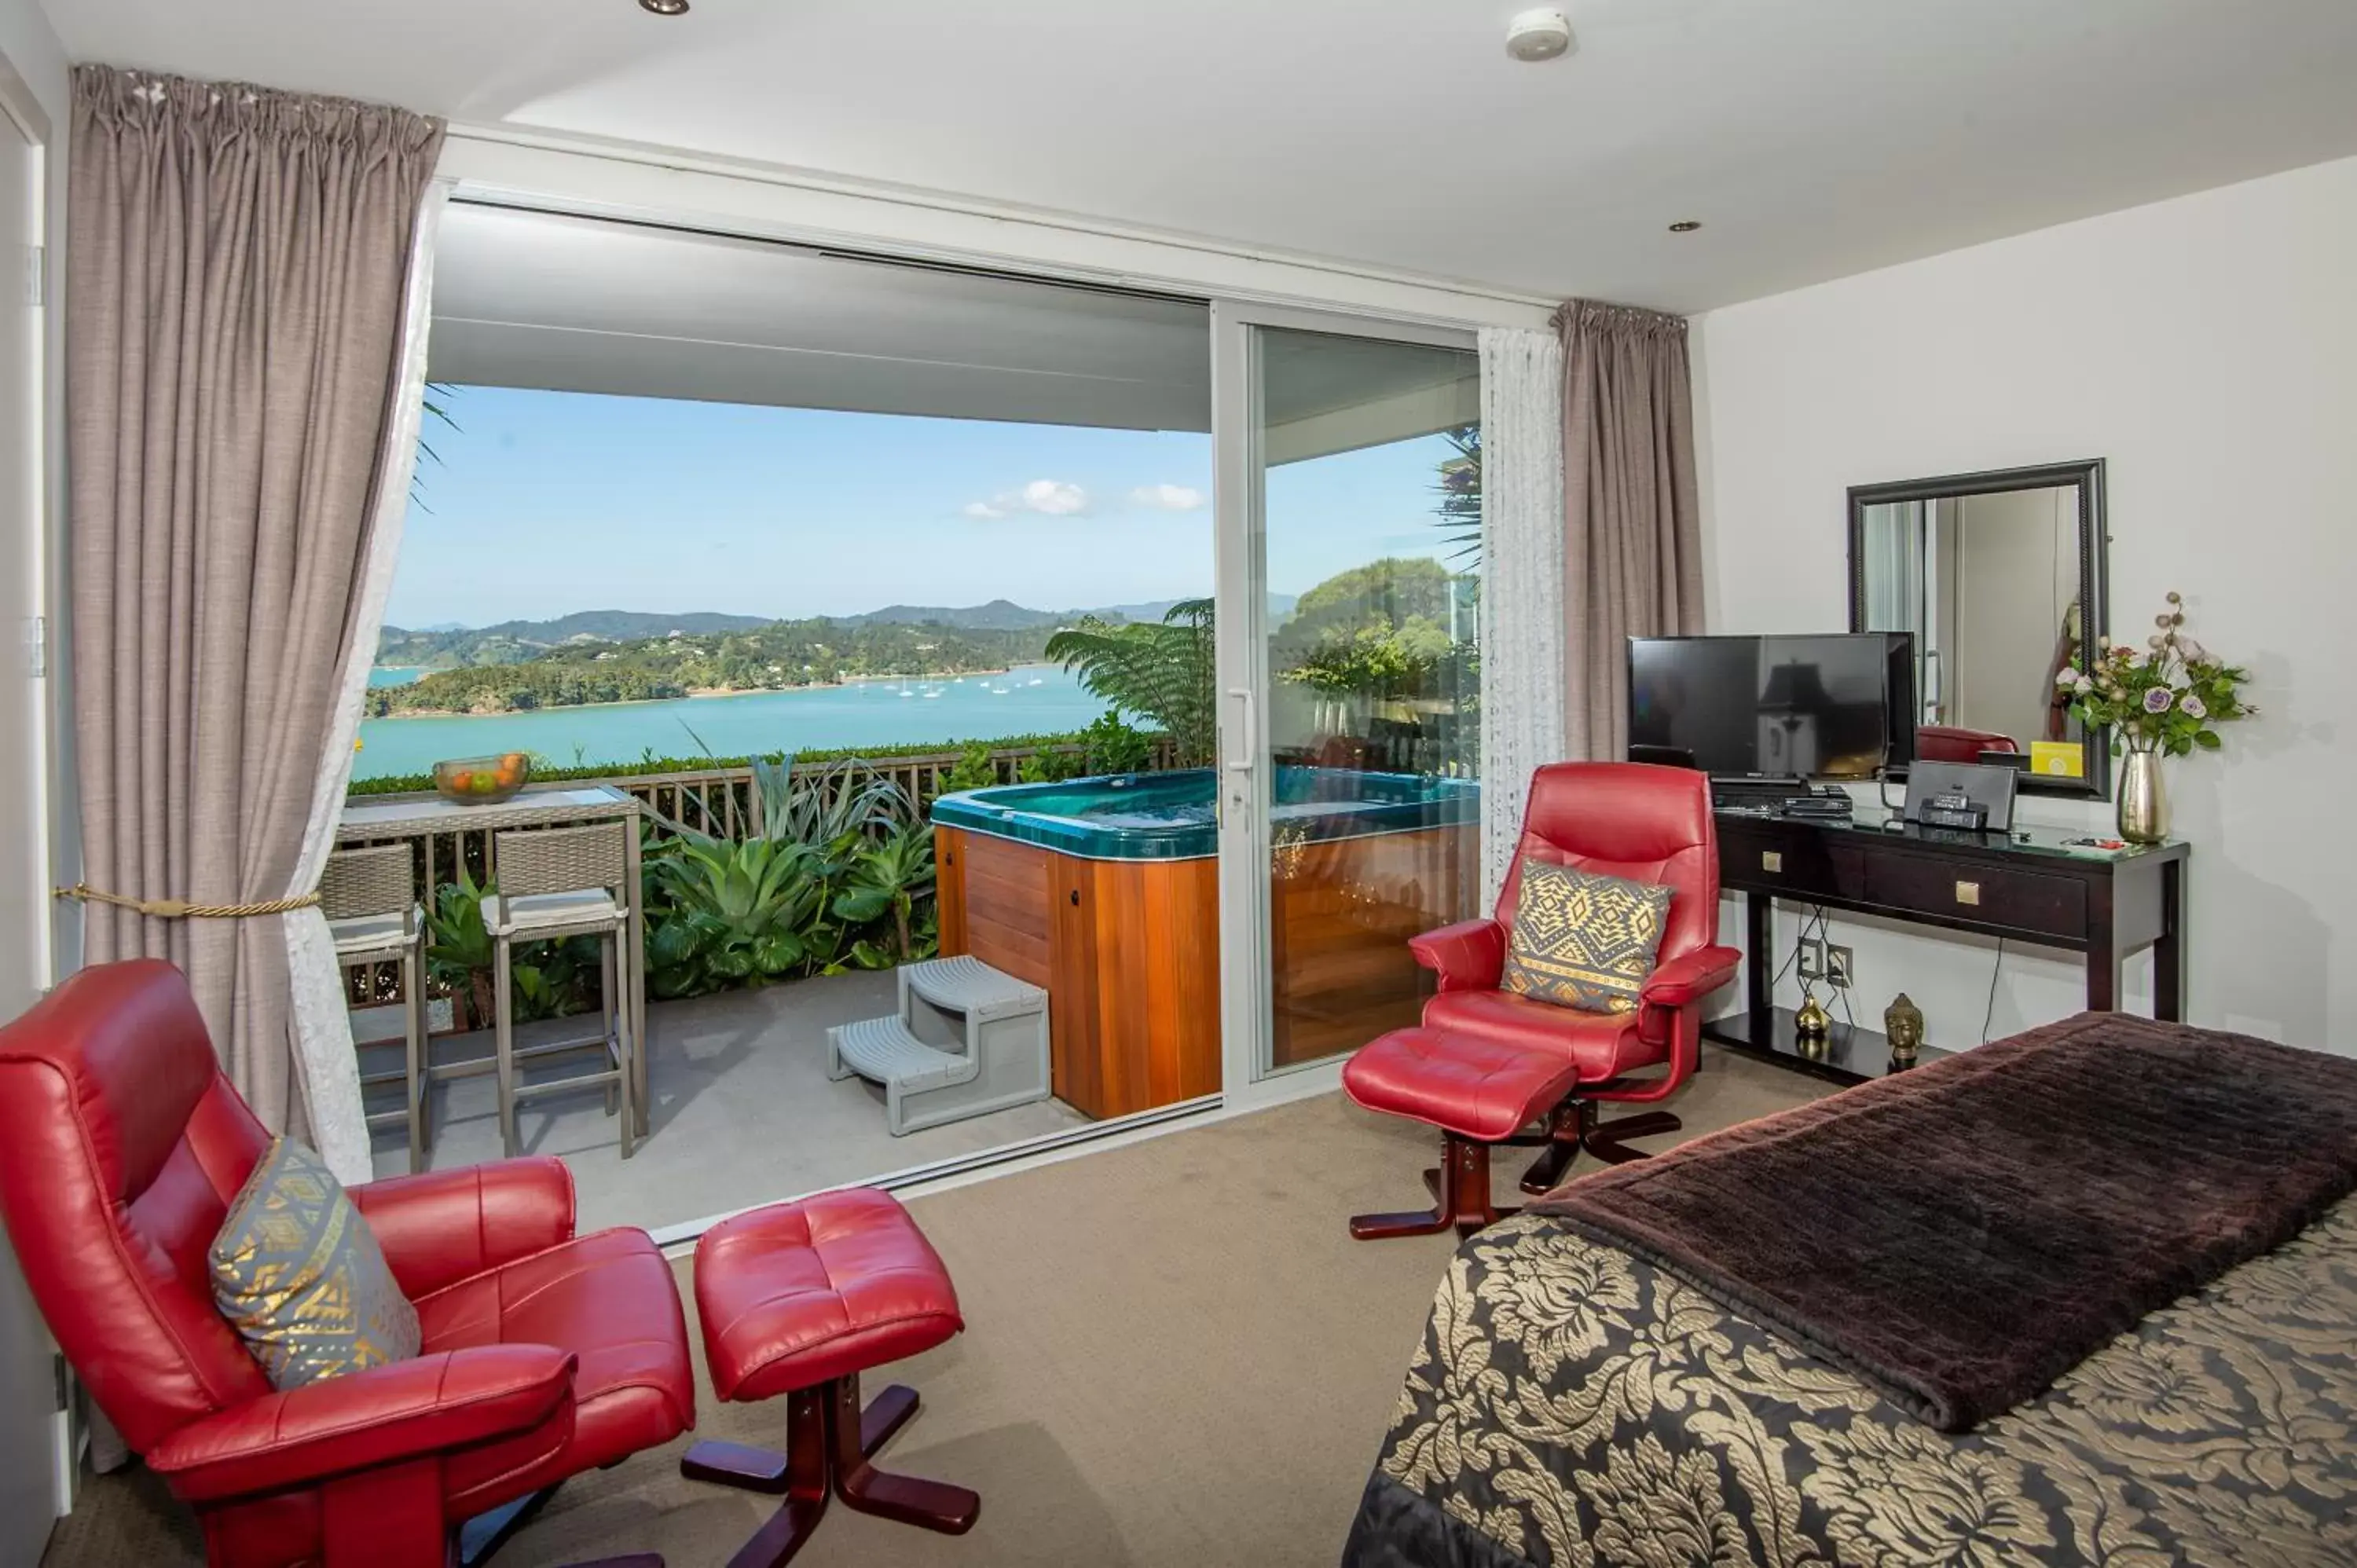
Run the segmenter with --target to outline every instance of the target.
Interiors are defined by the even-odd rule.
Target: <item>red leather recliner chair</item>
[[[533,1158],[377,1181],[350,1190],[422,1324],[417,1359],[277,1392],[213,1304],[207,1250],[270,1137],[222,1073],[184,977],[165,962],[136,960],[79,972],[0,1035],[0,1209],[32,1291],[66,1356],[129,1444],[197,1511],[214,1567],[445,1568],[460,1523],[543,1492],[567,1477],[663,1443],[694,1424],[694,1389],[682,1307],[669,1267],[644,1231],[616,1229],[576,1238],[572,1179],[559,1160]]]
[[[2001,733],[1957,726],[1925,725],[1916,728],[1916,756],[1919,760],[1929,762],[1978,763],[1983,751],[2018,753],[2023,749],[2012,737]]]
[[[1410,939],[1418,961],[1438,974],[1439,990],[1423,1008],[1427,1029],[1570,1056],[1579,1064],[1578,1086],[1550,1117],[1547,1149],[1523,1176],[1523,1190],[1541,1194],[1558,1185],[1581,1148],[1615,1164],[1643,1156],[1622,1141],[1677,1130],[1678,1119],[1663,1112],[1598,1122],[1598,1102],[1657,1102],[1677,1090],[1697,1066],[1702,1002],[1735,977],[1742,955],[1716,942],[1719,896],[1718,864],[1708,779],[1698,771],[1634,763],[1561,763],[1540,768],[1533,777],[1520,843],[1491,918],[1463,922]],[[1655,966],[1635,1011],[1622,1015],[1580,1012],[1500,989],[1523,864],[1533,859],[1671,887],[1674,895]],[[1639,1080],[1626,1076],[1656,1066],[1667,1070]]]

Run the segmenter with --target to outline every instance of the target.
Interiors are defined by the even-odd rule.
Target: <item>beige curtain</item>
[[[1566,754],[1573,758],[1618,759],[1627,746],[1627,638],[1696,633],[1703,629],[1700,535],[1686,324],[1682,318],[1630,307],[1573,300],[1555,318],[1565,349],[1565,515]]]
[[[361,590],[379,495],[406,482],[407,462],[387,460],[414,227],[443,135],[441,122],[373,105],[83,66],[75,71],[70,172],[67,343],[75,705],[86,886],[122,898],[230,907],[283,899],[296,877],[342,671],[365,628]],[[292,1035],[286,917],[174,918],[93,900],[85,918],[89,960],[162,955],[187,970],[232,1079],[269,1126],[316,1140],[314,1106],[358,1097],[352,1064],[305,1062]]]

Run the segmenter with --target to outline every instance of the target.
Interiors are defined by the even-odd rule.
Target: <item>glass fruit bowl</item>
[[[518,751],[497,756],[439,761],[434,767],[434,783],[439,795],[459,804],[477,805],[492,804],[509,800],[523,787],[530,776],[529,757]]]

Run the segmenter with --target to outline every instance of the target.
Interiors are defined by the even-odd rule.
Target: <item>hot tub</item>
[[[1221,1084],[1215,774],[1200,769],[985,789],[935,801],[942,952],[966,952],[1049,990],[1055,1093],[1089,1115],[1114,1116],[1218,1091]],[[1283,1066],[1352,1048],[1383,1030],[1415,1021],[1428,983],[1404,946],[1407,936],[1469,916],[1477,894],[1479,785],[1469,780],[1309,768],[1278,768],[1272,823],[1271,896],[1275,1062]]]

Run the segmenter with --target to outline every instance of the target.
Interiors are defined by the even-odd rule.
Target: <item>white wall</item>
[[[70,121],[70,74],[65,51],[37,0],[0,0],[0,70],[11,78],[7,90],[43,122],[47,144],[47,266],[45,429],[45,515],[40,553],[44,566],[50,721],[46,737],[0,737],[0,745],[43,746],[47,760],[49,877],[72,881],[80,866],[78,832],[71,806],[72,764],[69,682],[65,672],[70,629],[65,612],[66,553],[63,391],[63,289],[68,132]],[[61,973],[80,961],[79,918],[69,910],[48,908],[45,900],[32,909],[0,908],[0,920],[23,919],[34,927],[48,923],[42,944],[53,973]],[[8,628],[0,641],[0,653],[13,660],[24,644],[18,628]],[[12,263],[8,287],[16,287]]]
[[[67,691],[59,671],[63,646],[55,614],[63,580],[62,260],[70,84],[64,51],[36,0],[0,0],[0,97],[45,145],[48,297],[41,326],[45,349],[42,434],[44,515],[30,521],[13,506],[0,513],[0,526],[15,535],[0,542],[0,556],[12,564],[39,560],[47,605],[38,605],[53,621],[46,695],[50,709],[45,733],[0,733],[0,748],[45,758],[48,865],[36,865],[32,886],[0,888],[0,942],[9,948],[12,972],[27,963],[38,980],[78,953],[78,946],[52,953],[50,937],[54,917],[39,882],[79,863],[64,784],[70,761],[56,707]],[[12,1257],[0,1246],[0,1460],[13,1478],[0,1487],[0,1558],[37,1546],[47,1531],[41,1514],[64,1511],[70,1498],[70,1427],[51,1415],[50,1345]],[[23,628],[0,626],[0,666],[9,681],[25,678]],[[43,832],[44,801],[17,801],[2,832]],[[18,306],[16,257],[5,258],[8,307]],[[40,536],[32,542],[21,537],[29,521]]]
[[[2262,719],[2227,727],[2224,754],[2171,763],[2178,832],[2190,841],[2191,1019],[2357,1055],[2357,854],[2348,831],[2357,773],[2357,158],[2091,220],[1706,314],[1695,326],[1709,613],[1714,631],[1796,631],[1845,624],[1845,494],[1847,485],[2093,456],[2109,459],[2111,628],[2142,637],[2166,589],[2184,591],[2191,633],[2254,671]],[[1836,919],[1837,940],[1856,940],[1861,1022],[1903,986],[1924,1006],[1935,1044],[1977,1041],[1995,949]],[[1996,1036],[2075,1011],[2082,971],[2073,955],[2008,949],[1990,1029]],[[2108,809],[2031,800],[2024,815],[2056,822],[2107,822]],[[2147,1004],[2148,966],[2129,968],[2131,1006]]]

